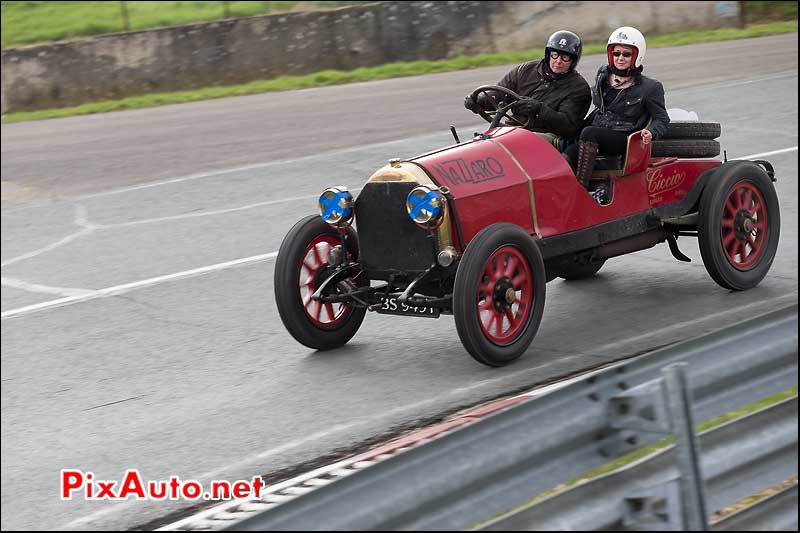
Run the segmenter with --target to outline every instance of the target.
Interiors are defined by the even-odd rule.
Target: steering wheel
[[[530,123],[530,116],[524,123],[514,117],[507,114],[513,104],[520,100],[520,96],[510,89],[501,86],[487,85],[477,87],[471,95],[476,102],[480,93],[485,93],[490,98],[496,110],[484,110],[482,107],[478,114],[488,122],[490,123],[490,128],[496,127],[504,116],[514,125],[525,127]],[[494,95],[498,92],[502,93],[507,97],[512,101],[504,105],[499,105]]]

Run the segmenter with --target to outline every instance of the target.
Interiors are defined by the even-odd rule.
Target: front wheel
[[[512,224],[504,223],[489,226],[476,235],[467,247],[458,267],[453,290],[453,312],[458,333],[464,347],[477,361],[490,366],[502,366],[520,357],[528,347],[537,333],[544,309],[546,280],[543,259],[536,243],[524,230]]]
[[[348,304],[315,302],[310,298],[330,273],[328,253],[332,247],[340,244],[340,235],[316,215],[311,215],[298,222],[288,233],[281,244],[276,261],[274,280],[276,305],[283,324],[296,340],[307,347],[319,350],[327,350],[343,346],[356,334],[366,314],[366,308],[356,308]],[[358,256],[358,245],[356,231],[348,227],[347,249],[348,255],[355,260]],[[351,280],[354,284],[364,284],[365,279]]]
[[[779,241],[780,223],[779,206],[776,191],[766,172],[757,164],[746,162],[739,162],[719,170],[702,193],[698,225],[699,246],[705,267],[714,281],[728,290],[744,290],[756,286],[766,275],[774,259]]]

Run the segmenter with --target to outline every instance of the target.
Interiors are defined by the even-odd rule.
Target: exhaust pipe
[[[605,259],[622,255],[629,253],[654,247],[657,244],[666,240],[666,232],[662,229],[655,229],[647,232],[630,237],[611,242],[598,247],[595,252],[595,257],[599,259]]]

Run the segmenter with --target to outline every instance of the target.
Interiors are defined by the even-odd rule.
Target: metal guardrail
[[[711,531],[796,531],[798,527],[798,488],[796,484],[770,496],[757,505],[746,508],[731,515],[713,526]]]
[[[688,529],[674,519],[680,517],[679,475],[674,445],[615,472],[596,478],[485,524],[480,531],[548,531],[560,529],[626,531],[649,529],[673,530]],[[702,452],[701,469],[704,474],[707,505],[712,509],[720,509],[784,480],[797,472],[798,460],[797,450],[798,434],[797,426],[798,402],[795,397],[744,417],[701,433],[699,439]],[[738,529],[745,520],[733,520],[732,516],[723,521],[736,526],[722,530]],[[790,506],[797,523],[797,499]]]
[[[530,498],[577,477],[618,457],[662,438],[668,419],[673,430],[692,426],[692,418],[704,421],[797,385],[797,304],[713,333],[646,354],[522,404],[513,407],[285,503],[230,527],[239,530],[467,529],[525,503]],[[656,527],[692,525],[691,510],[704,509],[703,477],[693,480],[705,470],[727,488],[718,492],[727,498],[747,486],[737,476],[725,475],[725,459],[718,463],[697,462],[697,440],[692,431],[677,432],[679,470],[684,474],[678,483],[655,486],[653,492],[630,495],[632,517],[641,521],[645,509],[655,516],[669,515]],[[746,468],[745,479],[757,479],[761,490],[770,485],[772,466],[786,459],[786,449],[780,448],[773,454],[766,454]],[[664,388],[657,380],[665,367],[686,361],[691,389],[683,389],[673,376],[667,401],[653,401],[654,392]],[[733,431],[722,457],[751,450],[740,440],[743,435],[725,426],[708,435],[720,435]],[[677,497],[692,499],[691,505],[683,505],[680,519],[662,503]],[[717,486],[712,482],[709,487],[710,510],[717,508]],[[797,453],[794,447],[793,471],[773,483],[797,473]],[[797,442],[795,401],[794,438]]]

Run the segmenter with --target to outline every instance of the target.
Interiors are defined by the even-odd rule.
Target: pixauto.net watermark
[[[225,500],[251,498],[260,498],[261,492],[265,485],[261,477],[255,476],[250,480],[239,480],[235,481],[217,480],[210,481],[207,488],[197,480],[181,480],[179,476],[171,476],[165,480],[143,480],[138,470],[129,468],[120,480],[101,480],[96,478],[93,472],[84,472],[78,469],[62,469],[60,477],[61,489],[60,494],[62,500],[71,500],[75,498],[86,500],[102,500],[113,501],[133,499],[140,500]]]

